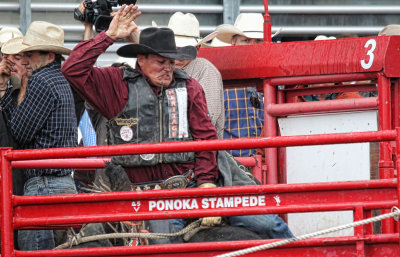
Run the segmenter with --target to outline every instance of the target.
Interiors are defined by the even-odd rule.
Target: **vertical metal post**
[[[12,191],[12,172],[11,165],[10,161],[5,158],[6,152],[12,148],[0,148],[0,169],[1,175],[0,182],[1,188],[0,192],[1,198],[1,224],[0,222],[1,230],[1,256],[13,256],[14,246],[13,216]]]
[[[365,247],[364,240],[362,240],[364,233],[364,226],[359,226],[354,228],[354,233],[358,240],[356,243],[356,246],[357,256],[365,256]],[[354,221],[359,221],[364,219],[363,214],[363,207],[361,206],[356,206],[355,208],[354,217]]]
[[[237,17],[240,12],[240,4],[241,0],[223,0],[223,23],[226,24],[231,24],[233,25]]]
[[[264,7],[265,11],[264,18],[264,42],[272,42],[271,33],[272,35],[271,29],[272,31],[271,18],[269,14],[268,4],[268,0],[264,0]]]
[[[264,133],[266,137],[273,137],[277,136],[277,119],[273,116],[267,112],[267,106],[269,105],[276,104],[276,87],[272,86],[269,80],[264,80],[264,122]],[[268,168],[267,180],[267,184],[278,184],[278,178],[277,155],[277,148],[265,148],[265,158],[266,164]]]
[[[378,105],[379,125],[379,130],[391,130],[391,88],[390,79],[386,77],[380,73],[378,76],[378,97],[379,101]],[[392,148],[390,142],[380,142],[379,145],[380,158],[379,165],[379,177],[383,179],[394,178],[394,165],[392,159]],[[382,233],[393,233],[394,229],[394,224],[393,220],[389,219],[382,221]],[[382,214],[389,213],[389,210],[382,210]]]
[[[400,160],[400,129],[398,126],[396,129],[397,134],[396,137],[396,159],[397,165],[396,163],[397,169],[397,193],[398,203],[397,208],[399,208],[400,209],[400,178],[399,174]],[[400,221],[397,221],[397,233],[400,233]],[[400,246],[400,237],[399,239],[399,248]]]
[[[20,5],[20,29],[23,34],[25,34],[30,24],[32,19],[31,10],[31,0],[21,0],[19,1]]]

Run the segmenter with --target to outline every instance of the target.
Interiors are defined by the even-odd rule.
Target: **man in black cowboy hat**
[[[183,141],[217,139],[216,129],[211,123],[208,113],[205,95],[200,84],[191,78],[184,72],[175,68],[175,59],[195,59],[197,50],[191,46],[176,49],[173,31],[167,28],[148,28],[143,30],[140,35],[139,44],[130,44],[120,47],[117,52],[122,57],[137,58],[137,63],[135,69],[122,69],[114,67],[97,68],[93,67],[99,55],[105,52],[107,48],[117,40],[125,38],[137,30],[137,26],[132,22],[141,12],[135,12],[137,8],[130,5],[121,7],[114,17],[107,31],[102,32],[92,39],[84,41],[77,45],[63,65],[62,72],[75,90],[96,110],[108,119],[109,135],[109,144],[122,144],[164,142],[178,142]],[[127,173],[131,183],[142,183],[163,181],[173,176],[186,174],[190,170],[194,170],[194,178],[191,182],[196,186],[203,188],[208,187],[215,187],[215,183],[218,178],[218,171],[215,151],[201,151],[193,153],[146,154],[127,156],[117,156],[112,158],[112,164],[122,166]],[[217,217],[203,219],[203,223],[216,224],[221,220]]]

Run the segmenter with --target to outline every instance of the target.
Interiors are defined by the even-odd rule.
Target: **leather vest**
[[[110,145],[125,144],[192,141],[193,139],[189,131],[188,117],[187,116],[188,105],[186,83],[189,77],[184,71],[178,70],[173,71],[175,80],[168,88],[162,90],[157,97],[154,92],[144,77],[138,71],[131,69],[124,69],[124,79],[128,81],[129,96],[127,104],[121,112],[115,117],[108,121],[109,137],[108,141]],[[116,156],[112,157],[112,162],[125,167],[152,166],[161,163],[182,163],[194,160],[194,152],[178,153],[150,154]]]

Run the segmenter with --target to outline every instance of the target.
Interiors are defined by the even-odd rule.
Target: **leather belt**
[[[141,191],[154,190],[169,189],[186,188],[186,187],[190,181],[191,182],[194,178],[194,170],[190,170],[183,174],[184,175],[179,175],[173,176],[165,180],[149,182],[141,183],[136,183],[131,185],[131,190],[134,191]]]

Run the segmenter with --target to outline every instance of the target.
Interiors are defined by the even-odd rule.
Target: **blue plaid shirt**
[[[260,136],[264,121],[264,105],[262,93],[256,92],[255,88],[251,87],[249,88],[240,88],[224,89],[225,119],[224,139],[258,137]],[[256,153],[256,149],[241,149],[237,150],[229,150],[228,152],[234,156],[239,157],[237,156],[245,157],[257,154]]]
[[[33,72],[33,74],[29,79],[25,98],[20,106],[16,106],[15,100],[11,99],[10,89],[2,99],[1,104],[4,110],[9,112],[11,132],[15,140],[20,144],[22,149],[38,149],[49,148],[72,147],[77,146],[77,131],[74,101],[71,89],[68,82],[61,73],[61,66],[54,62]],[[28,177],[46,175],[63,176],[71,173],[73,169],[28,169],[26,172]]]

